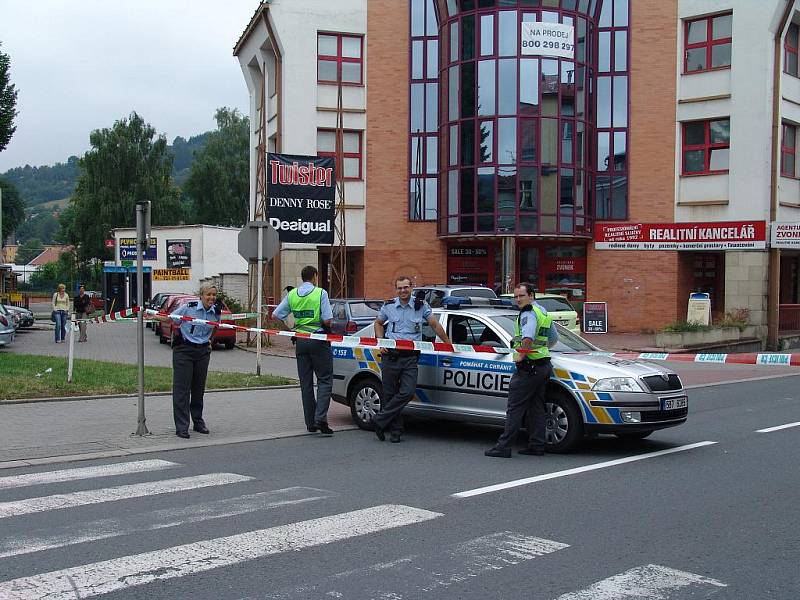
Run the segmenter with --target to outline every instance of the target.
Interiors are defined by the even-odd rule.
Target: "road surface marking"
[[[0,502],[0,518],[12,517],[60,509],[124,500],[141,497],[237,483],[252,480],[252,477],[228,473],[215,473],[209,474],[120,486],[39,497],[16,501]]]
[[[800,422],[793,422],[795,423],[790,423],[778,426],[757,430],[755,432],[762,433],[767,433],[776,431],[800,426]]]
[[[474,489],[452,494],[451,497],[458,498],[466,498],[526,485],[539,482],[605,468],[634,462],[698,448],[718,443],[711,441],[705,441],[660,451],[618,459],[550,473]]]
[[[11,600],[46,598],[50,600],[72,600],[91,597],[158,581],[188,576],[210,570],[280,553],[299,550],[427,521],[443,516],[443,514],[401,505],[382,505],[320,518],[147,552],[12,580],[0,583],[0,598]]]
[[[140,460],[142,461],[109,464],[52,471],[32,473],[14,476],[0,477],[0,489],[6,489],[94,478],[107,477],[162,470],[176,467],[181,465],[172,462],[160,460]]]
[[[377,563],[364,568],[343,572],[327,577],[316,585],[288,588],[259,598],[265,600],[317,600],[354,597],[360,598],[401,600],[418,598],[427,592],[438,598],[444,588],[469,581],[487,572],[500,570],[569,547],[568,544],[507,531],[483,536],[437,550],[431,554],[410,555],[387,563]],[[402,589],[392,591],[374,586],[377,580],[379,586],[388,585],[394,580]]]
[[[127,518],[109,518],[76,525],[69,523],[60,527],[51,526],[33,531],[23,537],[18,535],[5,539],[0,539],[0,558],[26,554],[115,537],[134,534],[141,531],[151,531],[210,520],[226,518],[248,513],[318,500],[333,497],[335,493],[313,488],[291,487],[203,503],[199,503],[137,514]]]
[[[600,581],[585,589],[560,596],[556,600],[622,600],[626,599],[647,600],[667,600],[670,593],[687,587],[702,586],[727,587],[724,583],[710,578],[653,564],[632,568],[625,572]]]

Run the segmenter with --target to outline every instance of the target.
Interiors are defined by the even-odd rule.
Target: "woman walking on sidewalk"
[[[55,343],[61,343],[65,341],[66,333],[66,324],[68,317],[68,313],[70,306],[70,299],[66,291],[66,286],[62,283],[57,286],[57,290],[52,297],[52,304],[53,318],[55,325]]]
[[[86,333],[87,329],[86,320],[93,311],[92,309],[91,298],[86,294],[84,285],[79,286],[79,295],[74,298],[74,310],[78,324],[80,334],[79,337],[78,342],[87,342],[87,337]]]

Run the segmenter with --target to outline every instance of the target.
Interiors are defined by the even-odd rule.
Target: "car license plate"
[[[678,398],[671,398],[662,400],[662,410],[670,410],[686,408],[688,407],[688,398],[684,397]]]

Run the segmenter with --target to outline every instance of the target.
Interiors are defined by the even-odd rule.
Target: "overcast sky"
[[[3,52],[11,57],[11,80],[18,88],[16,132],[6,149],[0,153],[0,173],[15,166],[52,164],[65,161],[71,154],[80,156],[89,148],[89,132],[106,127],[135,110],[171,143],[175,136],[187,137],[216,127],[212,116],[217,107],[228,106],[249,114],[247,91],[237,60],[231,50],[260,2],[253,0],[0,0],[0,40]]]

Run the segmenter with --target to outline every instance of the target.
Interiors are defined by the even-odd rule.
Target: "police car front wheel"
[[[358,382],[352,389],[348,397],[352,419],[359,428],[367,430],[373,430],[372,418],[374,414],[380,410],[381,402],[381,396],[380,383],[376,380],[370,378]]]
[[[545,437],[548,451],[556,453],[567,452],[574,448],[582,438],[583,434],[582,421],[578,410],[573,400],[567,397],[564,391],[548,390],[545,405],[545,416],[546,424]]]

